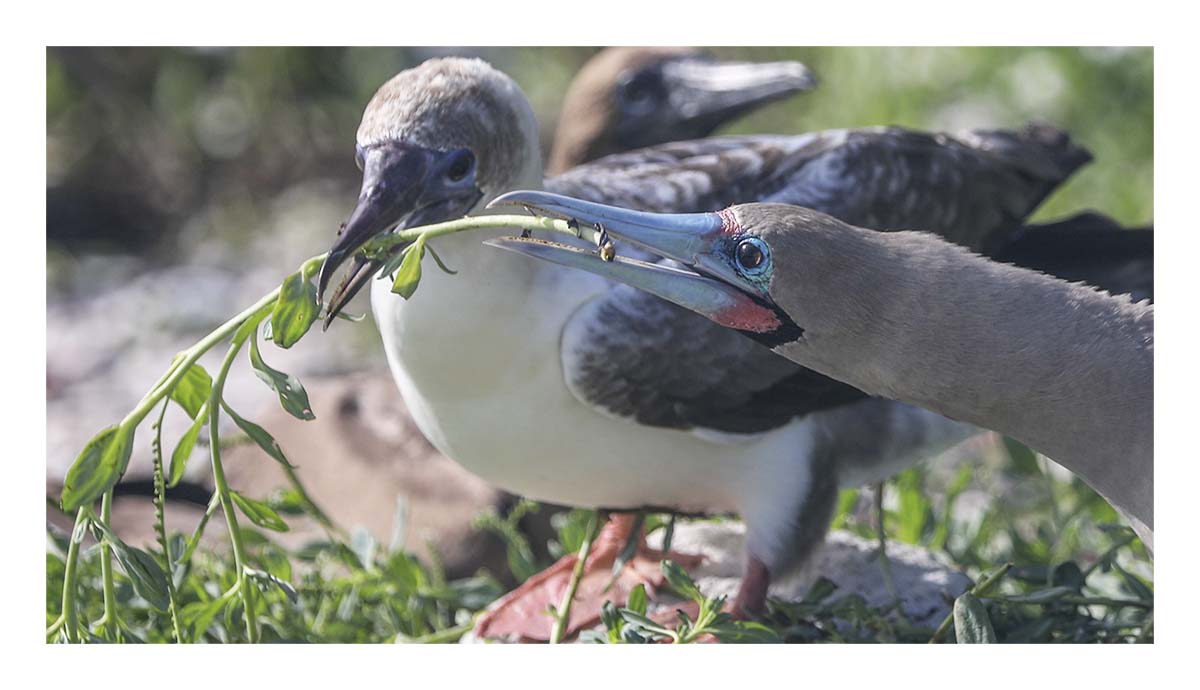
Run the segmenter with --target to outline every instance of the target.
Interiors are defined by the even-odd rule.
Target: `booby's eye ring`
[[[474,170],[475,158],[471,151],[467,149],[460,149],[454,156],[446,170],[446,178],[451,182],[461,182]]]
[[[747,237],[740,241],[735,250],[735,259],[738,269],[748,275],[761,275],[770,267],[770,250],[767,244],[757,237]]]

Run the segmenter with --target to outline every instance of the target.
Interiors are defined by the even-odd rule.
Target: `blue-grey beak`
[[[501,206],[522,206],[539,216],[556,216],[605,230],[611,236],[692,267],[696,267],[703,257],[711,253],[714,241],[723,230],[724,222],[720,215],[713,213],[681,214],[661,214],[641,212],[589,202],[557,194],[537,191],[514,191],[499,196],[489,204],[489,209]]]
[[[610,237],[630,243],[683,264],[687,270],[617,256],[607,260],[595,253],[562,244],[531,238],[499,238],[485,244],[591,273],[644,290],[702,315],[725,326],[753,334],[773,333],[791,321],[768,300],[747,286],[722,263],[715,259],[714,247],[727,232],[725,220],[720,214],[654,214],[602,205],[544,192],[518,191],[499,196],[488,207],[515,205],[525,207],[536,216],[565,218],[604,230]]]
[[[724,283],[681,269],[618,256],[608,260],[602,259],[594,252],[563,244],[533,238],[504,237],[484,241],[485,244],[564,266],[589,272],[654,294],[666,300],[716,320],[721,314],[747,307],[755,307],[752,300],[742,292]]]

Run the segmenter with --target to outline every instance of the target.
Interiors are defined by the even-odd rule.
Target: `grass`
[[[976,619],[982,615],[998,642],[1153,642],[1153,569],[1146,550],[1106,503],[1077,479],[1060,477],[1025,448],[1011,444],[1004,452],[983,453],[954,468],[922,467],[908,470],[887,484],[885,522],[889,539],[922,545],[941,554],[985,586],[975,588]],[[542,507],[524,500],[504,515],[481,515],[476,524],[501,536],[508,547],[508,573],[480,572],[471,578],[447,581],[435,564],[425,565],[401,547],[389,549],[361,530],[344,537],[334,535],[290,551],[273,542],[269,531],[245,525],[240,534],[256,595],[253,599],[263,642],[453,643],[471,628],[475,614],[503,593],[502,576],[524,579],[545,565],[518,526],[521,516]],[[887,607],[871,607],[857,595],[838,596],[835,572],[816,582],[800,602],[769,601],[768,614],[758,623],[736,624],[719,614],[721,600],[703,596],[679,566],[670,567],[668,581],[678,593],[701,604],[700,615],[665,626],[645,618],[644,602],[604,609],[602,629],[582,636],[584,642],[639,643],[666,640],[693,642],[713,635],[726,642],[906,642],[953,641],[968,622],[949,621],[941,632],[912,624]],[[237,588],[236,564],[229,548],[197,549],[190,559],[182,558],[189,536],[175,532],[167,537],[184,642],[247,642],[242,599],[229,593]],[[138,592],[134,581],[119,567],[114,577],[121,638],[128,642],[174,642],[172,619]],[[100,547],[83,547],[78,564],[78,606],[83,622],[102,621],[105,609]],[[47,552],[47,624],[59,619],[69,535],[51,532]],[[868,490],[843,492],[835,525],[874,539]],[[549,554],[577,551],[587,531],[588,511],[571,511],[558,516]],[[304,502],[285,490],[272,499],[271,508],[285,521],[305,512]],[[961,509],[978,493],[1006,486],[1016,499],[990,502],[982,511]],[[87,625],[87,641],[116,641],[117,632],[102,625]],[[661,529],[666,521],[651,515],[646,529]],[[162,550],[150,549],[150,556],[162,561]],[[61,627],[47,639],[63,639]]]

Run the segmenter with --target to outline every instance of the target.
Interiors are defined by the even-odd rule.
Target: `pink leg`
[[[754,556],[750,555],[747,560],[746,570],[730,611],[735,618],[744,619],[761,615],[764,611],[767,591],[770,581],[770,574],[765,564]]]

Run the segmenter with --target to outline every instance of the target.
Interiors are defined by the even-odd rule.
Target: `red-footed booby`
[[[768,582],[804,559],[825,532],[839,483],[854,485],[880,478],[976,433],[975,428],[911,406],[880,399],[778,357],[769,350],[664,301],[629,300],[638,291],[545,263],[516,270],[511,259],[479,244],[498,232],[438,238],[435,249],[458,276],[427,271],[418,294],[409,302],[390,292],[388,281],[375,281],[371,303],[394,377],[424,435],[441,451],[497,486],[537,499],[576,506],[628,510],[651,506],[689,513],[740,513],[747,523],[747,569],[734,611],[760,611]],[[973,248],[1016,225],[1089,156],[1057,130],[1041,127],[1018,132],[978,131],[955,137],[888,128],[833,131],[794,136],[729,137],[671,144],[605,158],[544,181],[547,190],[652,211],[714,211],[739,201],[781,200],[823,208],[856,223],[882,228],[926,227]],[[320,274],[319,287],[368,239],[391,230],[482,212],[488,202],[509,189],[543,187],[536,122],[528,102],[511,79],[479,60],[440,59],[400,73],[381,88],[367,106],[356,139],[364,180],[358,203]],[[574,562],[570,556],[498,603],[479,623],[477,633],[546,639],[551,626],[545,604],[558,603]],[[573,630],[595,619],[602,599],[620,600],[638,581],[656,585],[659,554],[641,550],[607,593],[603,591],[624,536],[610,529],[591,560],[569,625]],[[375,275],[376,265],[357,257],[348,277],[331,300],[331,313]]]
[[[867,231],[811,209],[775,204],[743,204],[712,214],[646,214],[535,192],[516,192],[496,200],[603,226],[609,236],[681,263],[682,269],[620,258],[610,262],[576,248],[517,238],[489,241],[497,246],[583,270],[651,292],[763,343],[788,359],[876,396],[899,400],[1011,436],[1073,470],[1129,517],[1150,548],[1153,544],[1153,306],[1033,271],[989,260],[928,233]]]

